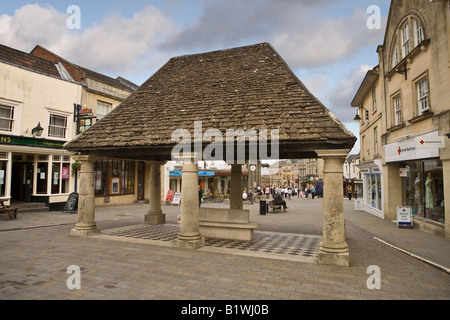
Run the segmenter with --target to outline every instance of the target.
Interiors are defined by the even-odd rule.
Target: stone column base
[[[165,219],[165,214],[161,214],[163,213],[159,214],[149,214],[145,215],[145,224],[153,225],[157,225],[164,224],[166,220]]]
[[[347,245],[346,243],[339,246],[335,246],[323,247],[326,246],[322,243],[320,247],[319,256],[319,264],[325,264],[337,266],[348,267],[350,266],[350,258]]]
[[[203,237],[199,238],[201,239],[193,240],[186,240],[176,239],[172,241],[172,247],[182,248],[189,249],[197,249],[201,248],[205,246],[205,238]]]
[[[78,229],[75,228],[70,231],[70,236],[79,237],[84,237],[96,235],[101,233],[101,230],[97,228],[93,229],[86,230]]]

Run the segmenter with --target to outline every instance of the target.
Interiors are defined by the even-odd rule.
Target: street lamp
[[[33,137],[40,137],[42,134],[44,130],[41,126],[39,121],[39,124],[34,128],[32,130]]]
[[[357,112],[357,113],[354,119],[355,122],[359,123],[362,119],[359,114],[359,108]],[[369,111],[364,108],[365,107],[360,107],[361,110],[362,108],[365,112],[365,118],[367,122],[369,119]]]

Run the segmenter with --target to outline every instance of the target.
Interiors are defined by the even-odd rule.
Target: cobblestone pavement
[[[0,300],[218,300],[367,300],[450,300],[450,275],[446,271],[450,266],[450,242],[436,235],[413,229],[397,229],[395,223],[377,218],[367,213],[353,210],[353,201],[345,200],[346,231],[350,254],[351,267],[319,265],[314,259],[314,249],[308,258],[300,251],[318,247],[316,239],[320,240],[322,220],[322,199],[293,199],[288,201],[288,213],[260,215],[258,203],[245,205],[250,211],[251,220],[261,224],[252,250],[247,247],[244,251],[239,243],[229,248],[231,242],[208,240],[205,248],[198,250],[174,248],[160,239],[126,237],[116,232],[143,228],[144,236],[155,233],[142,223],[148,207],[144,205],[105,207],[96,208],[97,226],[103,231],[100,236],[84,238],[70,237],[69,233],[76,223],[76,215],[49,212],[26,214],[19,214],[17,220],[9,221],[0,220]],[[167,223],[162,228],[169,228],[172,235],[178,231],[177,216],[180,207],[163,206]],[[68,290],[68,266],[80,266],[80,289]],[[373,288],[374,281],[370,266],[378,266],[380,273],[380,289]],[[297,252],[298,260],[286,258],[295,248],[299,247]],[[225,206],[228,204],[202,204],[206,206]],[[275,244],[269,251],[265,241]]]

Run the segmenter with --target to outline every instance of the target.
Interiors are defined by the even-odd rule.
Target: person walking
[[[351,185],[348,185],[347,188],[347,195],[349,200],[351,200],[352,194],[352,189]]]
[[[311,188],[311,195],[312,199],[314,199],[316,192],[316,191],[314,184]]]

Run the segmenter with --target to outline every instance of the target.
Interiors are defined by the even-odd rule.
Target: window
[[[134,184],[135,162],[131,161],[108,160],[96,161],[94,165],[95,181],[95,195],[98,196],[119,195],[130,194],[134,194]]]
[[[66,137],[67,125],[67,118],[68,117],[51,114],[50,117],[49,130],[48,137],[64,138]]]
[[[376,88],[373,88],[372,93],[372,98],[373,108],[373,112],[376,112],[377,111],[376,98]]]
[[[396,45],[393,53],[392,60],[392,68],[394,68],[399,62],[399,53],[398,46]]]
[[[374,130],[374,155],[378,155],[378,127],[375,127]]]
[[[423,30],[423,29],[419,21],[420,20],[414,19],[414,34],[415,46],[419,45],[424,39]]]
[[[407,21],[404,25],[403,24],[401,35],[402,33],[402,59],[410,53],[410,42],[409,29],[409,25]]]
[[[429,111],[430,108],[429,99],[428,81],[425,77],[425,79],[419,81],[417,84],[418,101],[419,115],[421,115],[425,112]]]
[[[13,131],[14,117],[14,107],[10,106],[8,106],[0,105],[0,131],[4,131],[11,132]]]
[[[110,112],[112,108],[112,104],[100,101],[97,101],[97,120],[101,120],[103,118]]]
[[[400,95],[398,95],[393,99],[394,107],[394,124],[395,126],[399,125],[403,123],[402,112],[401,99]]]

